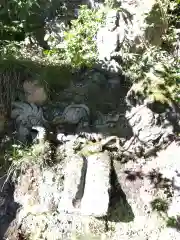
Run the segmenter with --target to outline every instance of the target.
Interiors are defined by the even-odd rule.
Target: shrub
[[[66,56],[73,66],[78,68],[84,66],[90,66],[95,62],[97,55],[96,44],[95,40],[96,38],[96,34],[98,30],[103,23],[104,16],[104,12],[101,10],[92,10],[87,8],[87,6],[81,6],[78,18],[74,20],[71,21],[72,25],[70,30],[66,32],[65,33],[65,48]]]

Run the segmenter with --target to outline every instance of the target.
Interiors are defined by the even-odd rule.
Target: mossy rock
[[[10,57],[12,58],[2,59],[0,61],[0,70],[1,72],[8,71],[11,73],[13,72],[17,74],[19,74],[18,73],[25,77],[29,75],[32,75],[32,73],[36,73],[40,72],[41,67],[42,68],[40,64],[34,62],[29,60],[18,60],[14,58]]]
[[[168,28],[167,14],[166,16],[168,5],[163,4],[163,7],[158,1],[157,4],[156,2],[146,18],[147,27],[145,31],[145,36],[149,43],[153,44],[151,45],[160,46],[162,43],[162,35],[165,34]],[[153,27],[152,25],[153,23]]]
[[[163,93],[156,91],[158,92],[155,91],[151,94],[150,94],[148,98],[150,101],[157,102],[164,104],[170,104],[170,99],[168,99]]]
[[[72,72],[72,68],[68,65],[57,65],[53,66],[49,65],[43,65],[39,63],[28,60],[18,60],[14,58],[10,57],[12,58],[4,59],[0,60],[0,71],[2,72],[7,71],[11,74],[12,70],[15,74],[22,74],[24,78],[24,80],[30,76],[36,80],[38,79],[40,81],[47,84],[51,87],[56,89],[56,87],[61,87],[63,88],[68,86],[73,76]]]
[[[165,79],[161,76],[157,76],[151,72],[148,72],[146,75],[145,79],[140,80],[139,82],[134,84],[131,89],[128,95],[130,95],[127,97],[131,97],[132,94],[133,96],[133,98],[138,99],[140,95],[141,97],[141,98],[149,100],[149,102],[155,102],[166,105],[171,105],[172,101],[174,101],[175,96],[176,88],[175,84],[171,84],[171,85],[166,83],[166,79]]]
[[[31,81],[35,81],[39,83],[39,85],[43,86],[50,97],[54,99],[56,97],[56,93],[68,87],[71,82],[73,78],[73,69],[68,65],[43,65],[39,63],[34,62],[30,60],[23,60],[25,59],[18,60],[12,57],[6,59],[0,59],[0,66],[1,82],[2,89],[7,89],[7,91],[2,93],[2,101],[4,105],[8,107],[11,101],[14,101],[17,96],[20,96],[20,94],[23,89],[23,82],[26,80]]]
[[[58,91],[68,87],[73,78],[72,68],[68,65],[62,65],[60,66],[44,66],[43,68],[39,79],[40,81],[44,86],[44,83],[47,87],[56,91],[58,90]]]

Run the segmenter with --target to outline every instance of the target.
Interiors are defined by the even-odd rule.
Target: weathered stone
[[[66,160],[66,166],[64,172],[65,172],[64,189],[62,194],[62,198],[58,206],[58,211],[61,212],[71,213],[79,211],[79,205],[81,201],[83,194],[84,190],[85,180],[87,165],[86,160],[79,156],[74,155],[75,156],[69,156]]]
[[[111,54],[117,49],[118,43],[118,33],[116,32],[112,32],[106,29],[108,28],[104,27],[98,32],[97,36],[97,40],[98,54],[99,60],[103,60],[105,59],[110,60]]]
[[[25,143],[29,141],[32,142],[31,129],[34,126],[43,126],[45,120],[43,116],[43,113],[42,108],[32,103],[30,104],[23,102],[15,102],[11,105],[13,105],[13,109],[11,113],[11,117],[14,121],[17,127],[18,133],[17,132],[17,137],[20,142]]]
[[[42,175],[40,179],[39,180],[38,194],[39,196],[39,203],[42,209],[42,205],[45,211],[55,211],[58,207],[59,202],[60,202],[63,189],[63,175],[61,167],[61,165],[57,166],[56,165],[56,169],[48,169],[44,170]]]
[[[30,103],[40,104],[40,105],[44,103],[47,99],[47,95],[43,86],[40,86],[37,81],[31,82],[33,81],[26,81],[24,82],[23,87],[25,93],[26,101]]]
[[[158,115],[153,113],[150,109],[145,106],[139,106],[135,108],[133,108],[128,114],[127,112],[126,116],[129,121],[129,123],[133,130],[134,134],[135,134],[138,136],[139,140],[147,144],[151,144],[162,135],[165,131],[162,127],[157,125],[156,120]]]
[[[82,119],[83,119],[87,121],[88,121],[90,113],[89,109],[86,105],[82,104],[75,104],[73,105],[74,104],[70,105],[66,108],[65,109],[63,113],[63,117],[64,121],[69,123],[76,124]]]
[[[33,126],[37,126],[42,124],[43,120],[43,113],[42,108],[37,106],[38,105],[33,104],[29,104],[24,102],[13,102],[12,107],[13,105],[13,109],[11,113],[11,118],[15,121],[17,125],[23,125],[30,128]]]
[[[110,178],[110,159],[107,152],[103,152],[105,153],[99,153],[91,155],[87,158],[87,165],[88,165],[85,184],[84,194],[81,203],[81,214],[86,215],[91,215],[97,217],[99,217],[106,216],[108,211],[109,201]]]
[[[28,128],[22,125],[20,125],[17,129],[17,134],[18,134],[17,138],[19,142],[24,143],[24,144],[28,142],[28,140],[32,140],[30,138],[30,132]]]
[[[106,21],[107,29],[110,31],[116,30],[114,29],[117,27],[119,23],[118,21],[119,19],[119,12],[116,10],[111,10],[107,13],[106,17]]]
[[[162,36],[166,31],[168,26],[165,20],[162,16],[162,12],[160,11],[161,5],[154,0],[153,0],[146,2],[142,0],[136,0],[132,2],[123,0],[121,5],[123,9],[127,9],[130,14],[132,18],[132,19],[127,26],[126,38],[132,41],[132,43],[141,43],[143,38],[145,37],[150,43],[157,46],[161,45],[162,41]],[[155,27],[151,27],[152,22],[154,25],[155,23]],[[124,19],[120,19],[120,21],[119,25],[121,26],[121,21]],[[164,5],[165,10],[167,6]]]
[[[110,78],[108,81],[110,88],[115,89],[120,87],[120,78],[118,77],[113,77],[115,78]]]

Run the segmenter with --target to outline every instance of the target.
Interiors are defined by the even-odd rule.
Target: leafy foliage
[[[180,216],[175,216],[177,217],[169,217],[166,222],[167,226],[168,227],[175,228],[179,230],[180,229],[180,225],[179,220],[180,220]]]
[[[162,212],[166,212],[168,209],[168,203],[164,200],[160,198],[157,198],[151,202],[152,209],[158,211]]]
[[[89,9],[85,6],[81,6],[80,12],[77,20],[73,20],[71,30],[65,33],[65,52],[67,57],[72,64],[72,65],[77,67],[81,67],[85,65],[90,66],[94,63],[97,56],[96,45],[95,41],[96,39],[96,34],[99,28],[103,23],[103,15],[104,17],[103,11],[99,10],[98,11]]]
[[[166,103],[169,104],[173,102],[179,102],[180,88],[180,81],[179,64],[169,55],[164,51],[160,49],[156,48],[149,48],[149,50],[146,50],[143,56],[137,56],[135,61],[128,70],[129,75],[133,76],[134,82],[136,82],[133,87],[133,91],[140,93],[144,98],[148,98],[154,101],[160,102],[164,104]]]
[[[8,49],[11,49],[10,42],[12,45],[15,40],[14,46],[18,48],[18,44],[16,42],[24,41],[27,36],[34,36],[36,40],[41,44],[39,45],[45,46],[43,36],[44,38],[44,27],[47,20],[52,20],[56,14],[61,17],[63,8],[63,1],[54,0],[50,1],[40,0],[19,0],[21,1],[13,0],[4,0],[0,5],[0,25],[1,29],[0,36],[0,44],[2,48],[8,45]]]

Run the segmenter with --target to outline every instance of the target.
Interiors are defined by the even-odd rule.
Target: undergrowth
[[[173,102],[179,104],[180,100],[180,56],[176,55],[175,50],[179,37],[176,33],[177,29],[176,22],[172,19],[176,19],[178,22],[179,16],[178,11],[176,10],[180,8],[180,2],[176,1],[167,1],[169,0],[160,1],[160,0],[156,2],[159,6],[156,10],[156,12],[158,8],[162,16],[163,20],[169,28],[163,33],[162,40],[162,44],[159,46],[153,46],[148,42],[142,39],[140,51],[134,52],[129,48],[129,50],[125,49],[122,57],[123,63],[123,71],[126,76],[131,79],[132,83],[134,83],[132,89],[136,95],[138,94],[153,101],[170,104]],[[148,17],[148,21],[152,22],[152,18],[151,21]]]
[[[103,25],[105,17],[105,10],[107,9],[103,8],[96,10],[89,9],[86,5],[81,5],[79,11],[78,18],[71,21],[71,28],[65,27],[63,35],[63,40],[60,44],[55,38],[48,36],[45,37],[50,39],[53,46],[50,50],[44,50],[34,43],[34,47],[29,45],[29,40],[28,36],[24,42],[17,42],[13,41],[9,42],[4,46],[0,49],[1,55],[4,60],[8,56],[13,56],[17,59],[23,59],[32,60],[39,63],[46,65],[53,65],[58,66],[66,64],[70,65],[75,68],[78,69],[83,66],[92,66],[95,62],[97,58],[97,52],[95,40],[96,34],[99,28]]]

